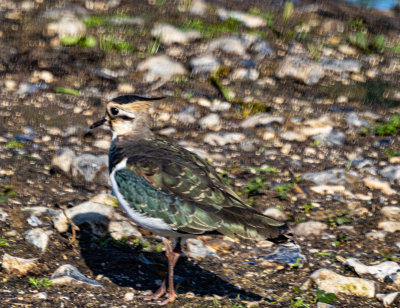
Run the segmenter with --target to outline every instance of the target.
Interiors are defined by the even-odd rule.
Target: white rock
[[[52,275],[51,278],[53,284],[63,285],[82,286],[103,287],[100,283],[94,280],[90,279],[86,277],[75,267],[69,264],[60,266]]]
[[[366,121],[361,119],[358,117],[357,113],[353,112],[349,113],[347,117],[346,116],[347,125],[351,127],[367,127],[371,126],[369,122]]]
[[[69,173],[73,158],[75,157],[75,152],[69,148],[63,147],[56,154],[52,159],[52,166],[57,168],[68,174]]]
[[[268,208],[262,213],[267,216],[275,219],[279,221],[286,221],[287,219],[287,217],[285,213],[278,209],[274,208]]]
[[[396,287],[400,287],[400,265],[393,261],[386,261],[376,265],[368,266],[362,263],[358,259],[352,258],[348,258],[350,259],[346,259],[345,265],[349,267],[354,270],[357,274],[361,276],[365,276],[372,275],[376,279],[381,282],[392,283]]]
[[[346,191],[346,190],[345,186],[341,185],[317,185],[319,186],[314,186],[310,187],[310,190],[319,194],[325,195],[330,194],[341,193],[345,193]]]
[[[208,255],[212,255],[216,256],[215,253],[215,249],[212,248],[204,244],[201,240],[191,238],[186,241],[187,249],[186,253],[189,257],[196,258],[202,258]]]
[[[297,225],[293,230],[294,234],[298,236],[307,237],[312,235],[319,236],[323,231],[327,229],[327,225],[323,223],[316,221],[306,221],[308,222],[303,222]]]
[[[235,69],[232,74],[231,77],[233,80],[253,80],[253,81],[257,80],[259,76],[259,72],[255,69],[237,68],[239,69]]]
[[[35,272],[38,268],[36,263],[37,259],[25,259],[12,256],[6,253],[3,255],[2,262],[2,269],[3,269],[9,274],[15,275],[18,277],[25,275],[30,272]]]
[[[83,154],[78,156],[73,157],[71,165],[71,171],[72,179],[74,182],[79,184],[84,182],[91,183],[95,182],[104,185],[109,185],[108,162],[108,156],[106,155],[97,156],[90,154]]]
[[[25,232],[24,237],[25,240],[29,243],[41,249],[42,253],[44,253],[48,245],[49,241],[49,234],[53,233],[50,231],[46,231],[40,228],[35,228]]]
[[[47,207],[42,206],[38,206],[36,207],[25,207],[24,206],[23,211],[32,215],[39,216],[44,215],[48,215],[52,216],[60,214],[63,211],[59,210],[55,210]]]
[[[34,227],[38,227],[38,226],[42,225],[42,221],[37,217],[32,215],[33,216],[30,216],[27,220],[28,224]]]
[[[336,146],[343,146],[345,142],[345,135],[343,132],[336,130],[334,130],[327,134],[320,134],[313,136],[313,139],[316,140],[320,141],[321,143],[325,145]]]
[[[247,27],[252,28],[262,27],[266,25],[266,21],[262,18],[258,16],[250,15],[242,12],[236,11],[228,11],[222,8],[221,8],[217,10],[217,13],[221,19],[226,20],[229,18],[231,18],[239,21],[246,25]]]
[[[383,216],[389,219],[400,221],[400,207],[396,206],[386,206],[381,209],[381,214],[382,212]]]
[[[280,135],[281,138],[288,141],[295,141],[302,142],[306,140],[307,138],[307,136],[298,132],[292,131],[284,131],[286,132],[282,132]]]
[[[400,179],[400,165],[389,165],[381,170],[379,173],[384,177],[390,180],[392,183]]]
[[[36,294],[34,294],[31,296],[35,299],[42,300],[46,300],[48,297],[46,292],[40,292]]]
[[[323,69],[333,71],[337,73],[342,73],[346,72],[359,73],[361,69],[362,66],[360,62],[356,60],[350,59],[343,59],[345,60],[337,59],[321,59],[319,63],[322,67]]]
[[[246,136],[244,134],[240,133],[227,133],[221,134],[213,133],[209,133],[204,136],[204,142],[214,146],[224,146],[227,144],[238,143],[244,140],[245,140]]]
[[[181,122],[185,124],[191,124],[195,123],[200,116],[200,114],[197,109],[196,106],[192,105],[188,106],[185,106],[179,113],[177,117],[177,121]]]
[[[378,228],[382,229],[387,232],[392,233],[399,231],[400,231],[400,222],[398,221],[383,221],[378,224]]]
[[[354,183],[359,177],[358,173],[354,171],[348,171],[344,169],[335,168],[317,172],[311,172],[303,174],[302,179],[313,182],[318,185],[329,184],[339,184]]]
[[[111,142],[108,140],[101,139],[103,140],[98,140],[94,141],[93,145],[98,148],[102,149],[107,150],[110,148]]]
[[[200,126],[204,129],[208,129],[212,130],[217,131],[221,129],[221,120],[218,114],[214,113],[212,113],[208,115],[199,120],[199,122]]]
[[[287,56],[280,64],[278,68],[275,73],[278,78],[291,77],[302,81],[308,85],[312,85],[318,83],[320,79],[324,77],[325,75],[324,71],[319,64],[311,61],[293,56]]]
[[[49,23],[46,28],[45,33],[46,36],[52,36],[56,35],[60,38],[69,37],[73,37],[78,38],[83,37],[86,33],[86,28],[83,22],[76,17],[72,15],[66,15],[59,20],[55,22]]]
[[[120,5],[121,1],[122,0],[85,0],[85,7],[90,10],[102,11],[106,11],[110,9],[114,8]]]
[[[363,180],[363,181],[365,185],[369,188],[374,189],[378,189],[382,191],[384,193],[388,195],[398,194],[397,193],[394,189],[392,189],[389,182],[384,182],[372,177],[368,177]]]
[[[208,49],[209,51],[220,50],[225,52],[242,56],[246,54],[246,48],[243,42],[240,38],[235,36],[230,36],[232,37],[219,38],[215,39],[208,44]]]
[[[241,122],[240,125],[243,128],[250,128],[262,125],[263,126],[265,126],[270,125],[274,123],[283,124],[285,120],[284,117],[278,116],[273,116],[267,113],[259,113],[248,117]]]
[[[371,298],[375,297],[376,289],[376,284],[374,281],[360,278],[350,277],[340,275],[328,269],[323,268],[316,271],[312,273],[311,278],[317,285],[319,289],[323,290],[328,293],[342,294],[353,295]]]
[[[161,42],[168,45],[176,43],[181,44],[185,44],[197,39],[201,38],[201,34],[196,31],[182,31],[169,24],[161,24],[156,26],[152,29],[151,34],[155,37],[159,37]]]
[[[111,236],[112,237],[117,240],[120,240],[124,238],[134,237],[137,238],[141,238],[142,236],[140,232],[135,228],[133,226],[129,221],[111,221],[108,226],[108,230]]]
[[[388,307],[393,307],[393,304],[396,304],[396,301],[399,305],[400,303],[400,292],[391,292],[393,293],[385,294],[376,294],[376,298],[382,301],[385,307],[390,308]],[[399,307],[398,305],[397,307]]]
[[[124,301],[132,301],[134,298],[134,293],[132,292],[127,292],[124,296]]]
[[[150,57],[138,64],[137,70],[142,71],[147,71],[145,78],[145,82],[152,82],[157,80],[160,78],[163,80],[170,80],[173,76],[180,75],[185,75],[187,72],[183,65],[175,61],[164,55],[159,55],[161,56],[156,56]]]
[[[214,100],[211,105],[210,108],[210,110],[214,112],[219,111],[226,111],[230,109],[231,107],[231,103],[224,101]]]
[[[207,8],[207,3],[202,0],[192,0],[191,3],[190,9],[189,10],[191,14],[202,16],[205,15]]]
[[[206,56],[202,56],[194,58],[190,60],[190,65],[194,74],[205,73],[209,73],[217,70],[220,66],[220,61],[215,57],[211,55],[204,55]]]
[[[365,235],[368,239],[373,241],[376,240],[384,240],[387,234],[387,232],[383,231],[373,231],[365,234]]]
[[[1,208],[0,209],[0,222],[7,222],[9,215],[6,211]]]

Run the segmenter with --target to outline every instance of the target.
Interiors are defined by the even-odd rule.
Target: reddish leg
[[[168,298],[163,301],[158,303],[160,305],[166,305],[166,304],[174,301],[178,297],[174,289],[174,280],[173,282],[174,274],[174,268],[179,258],[181,250],[180,243],[180,239],[178,239],[175,248],[173,248],[169,240],[164,238],[163,239],[164,244],[166,251],[165,251],[168,261],[168,277],[169,291]],[[145,300],[154,300],[158,299],[166,293],[166,279],[164,279],[161,286],[156,292],[151,295],[144,297]]]

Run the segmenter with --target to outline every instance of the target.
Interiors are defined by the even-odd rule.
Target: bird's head
[[[98,121],[92,124],[90,128],[92,129],[101,125],[107,124],[116,136],[126,135],[134,133],[138,133],[142,130],[148,129],[149,125],[148,113],[152,101],[159,100],[164,97],[154,98],[147,98],[134,95],[123,95],[113,99],[106,105],[106,113],[104,117]]]

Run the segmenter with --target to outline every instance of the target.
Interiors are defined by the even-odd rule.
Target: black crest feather
[[[142,97],[137,95],[131,94],[127,94],[129,95],[123,95],[112,99],[112,101],[121,104],[127,104],[132,103],[138,101],[152,101],[164,99],[166,97],[158,97],[152,98]]]

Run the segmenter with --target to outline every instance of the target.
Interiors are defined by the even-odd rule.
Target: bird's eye
[[[114,107],[110,109],[111,114],[115,116],[116,115],[119,113],[119,109],[118,108],[114,108]]]

